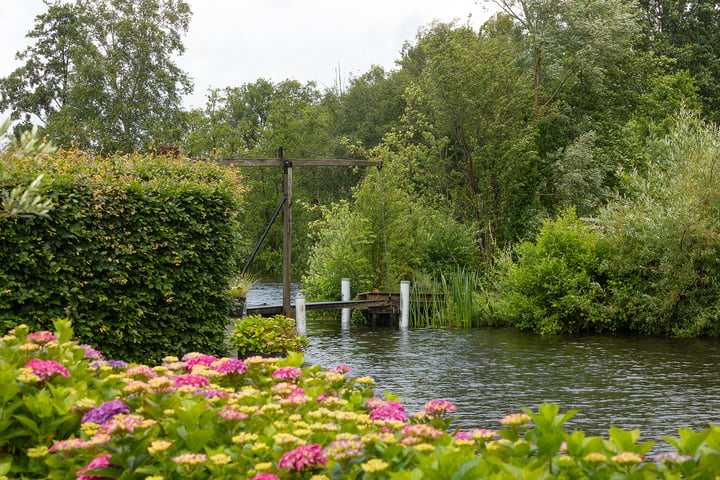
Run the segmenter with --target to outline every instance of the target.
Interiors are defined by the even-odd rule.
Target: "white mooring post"
[[[295,305],[296,311],[296,328],[298,336],[302,336],[306,335],[306,304],[304,295],[302,293],[298,292]]]
[[[401,281],[400,286],[400,328],[408,328],[409,324],[410,298],[410,281]]]
[[[345,302],[350,301],[351,297],[351,287],[349,278],[341,278],[341,301]],[[343,308],[341,312],[341,327],[344,329],[350,327],[351,311],[349,308]]]

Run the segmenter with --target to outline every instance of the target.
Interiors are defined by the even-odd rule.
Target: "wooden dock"
[[[306,310],[311,311],[351,309],[356,310],[363,311],[369,319],[375,319],[388,316],[394,318],[399,310],[399,294],[392,294],[372,292],[358,293],[358,300],[340,301],[316,302],[306,302]],[[247,315],[259,314],[263,316],[281,314],[283,313],[283,305],[262,305],[260,306],[249,306],[245,309]]]

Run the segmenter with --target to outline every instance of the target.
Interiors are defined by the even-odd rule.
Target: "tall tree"
[[[527,62],[533,73],[534,82],[533,108],[537,119],[542,109],[550,105],[557,99],[559,92],[573,82],[582,81],[583,77],[601,76],[618,61],[619,56],[627,55],[636,35],[639,31],[639,13],[633,3],[622,0],[490,0],[514,19],[520,27],[527,46]]]
[[[675,71],[688,71],[696,78],[700,97],[704,105],[705,115],[715,121],[720,120],[720,3],[716,0],[641,0],[640,4],[645,15],[645,26],[646,48],[676,60]]]
[[[13,118],[22,118],[26,124],[36,120],[42,123],[46,134],[61,144],[115,151],[139,150],[151,144],[169,141],[173,130],[167,127],[179,120],[181,96],[193,90],[190,78],[174,63],[173,56],[184,51],[182,36],[188,29],[192,11],[184,0],[78,0],[67,2],[46,0],[47,12],[36,17],[35,27],[27,35],[36,41],[17,57],[26,62],[7,77],[0,79],[0,109],[11,109]]]
[[[491,255],[496,241],[503,243],[517,236],[532,223],[527,217],[531,212],[538,185],[534,127],[528,120],[532,118],[532,111],[527,101],[532,95],[527,75],[517,64],[518,45],[515,41],[512,22],[505,15],[485,25],[479,33],[470,28],[441,24],[422,34],[416,46],[408,50],[402,62],[403,69],[418,71],[417,89],[410,104],[425,110],[436,138],[449,138],[443,177],[440,182],[447,186],[458,216],[474,226],[473,230],[480,232],[479,244],[485,256]]]

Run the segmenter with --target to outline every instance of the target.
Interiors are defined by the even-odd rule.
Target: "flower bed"
[[[318,367],[300,368],[302,355],[291,355],[285,359],[223,359],[197,353],[180,359],[168,358],[157,367],[105,360],[100,352],[73,342],[69,321],[57,321],[56,332],[31,332],[19,325],[2,338],[0,346],[0,478],[101,479],[163,479],[192,478],[273,480],[278,478],[325,479],[368,479],[587,478],[715,478],[720,472],[720,428],[712,427],[700,432],[681,430],[679,439],[668,439],[673,450],[645,459],[653,443],[637,443],[639,432],[610,429],[609,438],[587,437],[581,432],[568,433],[562,426],[575,412],[559,414],[556,405],[542,405],[537,412],[512,413],[500,421],[499,430],[454,431],[448,428],[456,406],[444,400],[430,400],[421,411],[410,415],[395,397],[377,398],[371,377],[351,378],[349,367],[341,365],[325,371]]]

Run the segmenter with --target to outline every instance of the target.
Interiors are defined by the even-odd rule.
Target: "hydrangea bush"
[[[181,358],[166,358],[161,365],[153,367],[104,359],[102,353],[73,341],[69,321],[57,321],[56,332],[32,332],[20,325],[2,337],[0,345],[0,478],[97,479],[250,479],[254,480],[301,479],[395,479],[399,480],[504,478],[515,479],[716,478],[720,473],[720,428],[715,426],[699,432],[680,430],[680,438],[668,438],[668,451],[649,457],[652,442],[638,443],[639,431],[610,430],[608,438],[588,437],[582,431],[568,432],[562,427],[576,412],[560,414],[556,405],[541,405],[537,412],[526,410],[501,419],[497,429],[460,430],[450,427],[455,406],[446,400],[431,400],[418,412],[410,414],[396,397],[377,398],[371,377],[352,377],[349,366],[340,365],[325,371],[318,366],[301,368],[302,354],[292,355],[285,359],[248,358],[244,361],[194,353]]]

